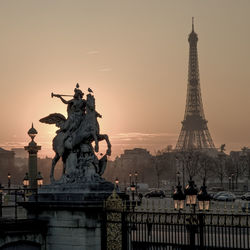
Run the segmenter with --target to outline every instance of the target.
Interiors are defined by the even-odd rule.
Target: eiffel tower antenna
[[[194,31],[194,19],[192,16],[192,31],[189,35],[188,39],[189,45],[189,57],[188,78],[186,104],[184,118],[182,122],[182,128],[175,149],[178,151],[184,151],[196,149],[200,150],[207,149],[211,149],[216,150],[207,126],[207,121],[205,118],[203,107],[201,94],[199,74],[198,55],[197,49],[198,35]]]

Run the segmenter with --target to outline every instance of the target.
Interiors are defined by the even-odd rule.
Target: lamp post
[[[118,186],[119,182],[118,176],[117,178],[116,176],[115,183],[116,190],[118,190]]]
[[[228,180],[229,184],[228,182],[229,188],[229,192],[231,189],[231,177],[228,177]]]
[[[24,202],[26,199],[26,190],[28,186],[29,188],[29,177],[27,171],[23,179],[24,195],[23,193],[24,197],[23,195],[24,198]]]
[[[135,182],[132,182],[131,186],[130,189],[131,187],[132,197],[132,201],[134,201],[134,196],[136,188],[135,184],[133,183]]]
[[[179,211],[184,208],[184,204],[185,198],[186,196],[186,205],[193,206],[193,214],[191,214],[186,218],[187,222],[186,226],[189,233],[189,243],[191,248],[189,249],[194,249],[195,247],[195,236],[198,231],[198,225],[200,225],[200,246],[204,246],[203,232],[204,218],[204,213],[199,213],[196,217],[195,212],[196,200],[198,199],[199,208],[201,211],[205,211],[209,210],[210,202],[210,197],[207,193],[205,183],[205,179],[204,177],[203,185],[200,190],[199,194],[197,195],[198,192],[194,182],[190,176],[189,184],[186,187],[183,195],[181,188],[180,182],[178,176],[178,184],[175,191],[173,195],[174,204],[174,208]]]
[[[193,206],[193,211],[195,214],[195,208],[196,204],[197,194],[198,193],[197,188],[196,189],[193,179],[192,181],[192,177],[190,177],[189,183],[186,187],[184,191],[184,192],[186,196],[186,204],[190,206],[190,207]]]
[[[232,191],[234,191],[234,174],[231,175],[232,183]]]
[[[197,196],[199,206],[199,210],[201,210],[208,211],[210,207],[210,201],[211,199],[207,192],[206,188],[207,188],[205,184],[205,179],[204,177],[203,186],[201,186],[200,190]]]
[[[11,185],[11,175],[12,174],[8,173],[8,189],[10,189]],[[10,190],[8,190],[8,193],[10,193]]]
[[[180,210],[184,209],[185,197],[184,193],[182,191],[182,186],[180,184],[179,177],[178,180],[178,185],[176,186],[176,190],[175,190],[173,195],[174,205],[174,209],[176,210]]]
[[[130,187],[131,185],[132,177],[132,173],[130,171],[129,175]]]
[[[40,189],[43,184],[43,178],[40,171],[39,173],[38,171],[37,180],[36,178],[37,182],[37,185]]]
[[[136,170],[134,174],[135,176],[135,182],[136,190],[135,191],[137,195],[137,189],[138,191],[137,185],[138,181],[137,177],[138,179],[138,172]]]
[[[185,184],[185,161],[184,156],[185,158],[184,153],[181,155],[177,155],[176,158],[177,162],[178,160],[178,165],[179,167],[179,162],[181,162],[182,166],[182,183],[184,188]]]
[[[180,172],[178,171],[177,170],[176,175],[177,178],[175,182],[178,183],[179,186],[179,184]]]
[[[26,189],[29,185],[29,178],[28,173],[26,173],[24,178],[23,179],[23,187]]]

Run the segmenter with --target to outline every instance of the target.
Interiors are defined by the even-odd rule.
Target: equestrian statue
[[[86,100],[83,98],[84,94],[79,88],[79,83],[74,90],[74,95],[61,95],[52,93],[50,97],[58,97],[63,103],[67,105],[67,118],[63,115],[59,113],[53,113],[39,120],[40,122],[48,124],[54,124],[59,128],[56,132],[56,135],[53,140],[53,149],[55,153],[52,163],[50,178],[52,184],[79,183],[89,183],[102,182],[103,178],[101,177],[105,170],[107,162],[107,156],[111,156],[111,146],[108,135],[104,134],[100,134],[99,124],[97,118],[103,118],[95,109],[95,100],[92,89],[88,88],[88,92]],[[63,164],[63,171],[62,176],[59,180],[55,180],[54,175],[54,170],[57,163],[61,157]],[[103,140],[105,140],[107,144],[107,151],[99,160],[96,154],[99,152],[99,141]],[[73,98],[65,101],[64,96],[73,97]]]

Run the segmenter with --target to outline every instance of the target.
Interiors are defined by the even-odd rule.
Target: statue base
[[[47,231],[44,236],[44,241],[47,246],[43,249],[56,250],[86,249],[97,250],[101,250],[104,240],[103,227],[105,227],[105,214],[103,208],[104,202],[111,194],[114,188],[112,183],[106,181],[101,183],[92,183],[53,185],[47,185],[40,188],[37,195],[35,194],[31,196],[28,202],[23,202],[22,204],[27,210],[28,219],[35,219],[47,222]],[[125,199],[125,194],[120,193]]]
[[[45,202],[48,201],[52,202],[55,201],[79,201],[77,202],[86,201],[95,201],[95,202],[99,201],[103,202],[103,200],[107,198],[112,192],[114,189],[114,184],[106,181],[105,182],[89,183],[74,184],[70,184],[56,185],[58,184],[45,185],[38,189],[38,195],[31,197],[31,201]]]

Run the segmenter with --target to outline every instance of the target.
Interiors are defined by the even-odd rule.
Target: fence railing
[[[196,249],[210,250],[227,249],[250,249],[250,211],[246,205],[245,209],[243,205],[248,203],[237,200],[236,202],[213,202],[210,211],[198,211],[193,208],[187,207],[181,211],[175,211],[169,199],[155,200],[143,199],[140,206],[135,202],[131,202],[123,203],[122,208],[114,209],[106,206],[105,215],[106,230],[110,232],[106,235],[107,243],[103,249],[112,249],[113,244],[120,245],[116,242],[121,238],[120,249],[129,250],[136,249]],[[120,228],[120,234],[110,233],[116,231],[115,228]]]

